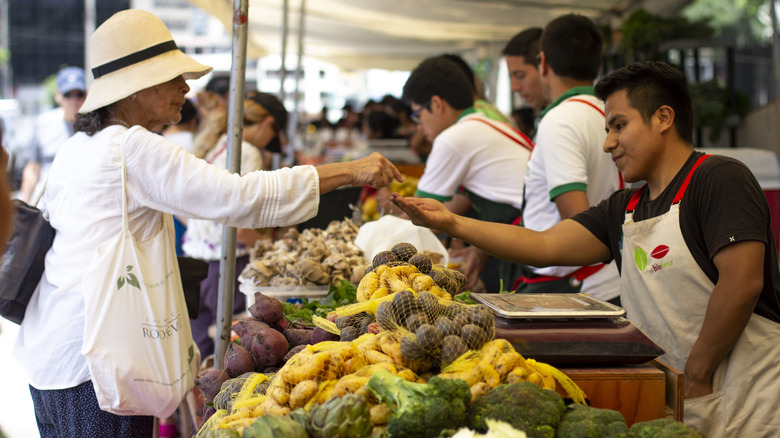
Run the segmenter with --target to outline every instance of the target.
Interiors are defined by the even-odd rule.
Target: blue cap
[[[66,67],[59,71],[56,79],[57,87],[61,94],[67,94],[69,91],[76,90],[86,91],[86,87],[83,68],[77,67]]]

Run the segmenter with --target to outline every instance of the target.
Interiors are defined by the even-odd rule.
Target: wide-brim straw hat
[[[147,11],[130,9],[116,13],[97,28],[91,37],[89,59],[94,79],[86,99],[78,112],[87,113],[121,100],[141,90],[167,82],[181,75],[186,79],[196,79],[210,72],[212,68],[202,64],[180,51],[173,40],[171,33],[159,18]]]

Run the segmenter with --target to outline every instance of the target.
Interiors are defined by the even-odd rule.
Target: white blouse
[[[69,139],[58,152],[51,169],[42,208],[56,232],[53,244],[46,256],[43,277],[28,306],[13,353],[28,374],[30,384],[39,390],[62,389],[76,386],[90,379],[86,362],[81,354],[84,314],[81,278],[99,245],[120,232],[122,220],[121,205],[120,142],[127,128],[112,125],[91,136],[79,132]],[[130,135],[126,144],[128,214],[131,230],[137,240],[146,240],[159,230],[163,213],[214,221],[241,228],[260,228],[298,224],[316,215],[319,202],[319,177],[313,166],[301,166],[269,172],[259,171],[240,176],[198,158],[161,136],[142,129]]]
[[[221,256],[223,225],[215,221],[207,220],[190,219],[187,223],[187,228],[182,240],[182,249],[185,255],[208,262],[220,260]],[[240,176],[254,171],[262,170],[262,156],[259,149],[247,142],[242,142]],[[208,162],[220,168],[226,168],[227,158],[227,136],[223,135],[211,149],[205,154],[204,159]],[[239,257],[248,253],[248,249],[238,242],[235,255]]]

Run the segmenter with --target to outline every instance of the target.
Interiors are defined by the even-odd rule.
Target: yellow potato
[[[304,380],[297,384],[289,394],[289,405],[291,409],[293,409],[304,406],[316,393],[319,388],[319,384],[313,380]]]

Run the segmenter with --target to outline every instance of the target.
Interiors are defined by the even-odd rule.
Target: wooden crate
[[[599,408],[605,408],[620,411],[629,426],[636,422],[666,417],[666,374],[656,367],[648,363],[639,365],[629,365],[617,367],[582,368],[558,368],[567,375],[584,391],[591,406]],[[559,386],[558,391],[562,396],[566,397],[565,392]]]

